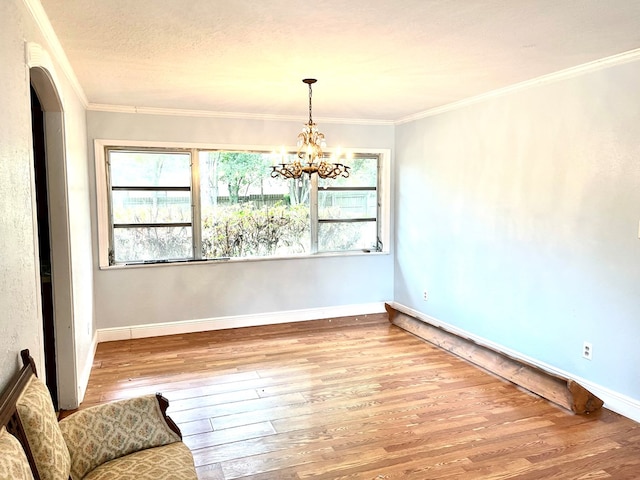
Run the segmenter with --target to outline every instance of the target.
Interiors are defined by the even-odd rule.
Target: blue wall
[[[396,133],[396,214],[395,301],[452,326],[639,401],[640,395],[640,241],[638,237],[640,208],[640,62],[636,61],[529,87],[474,103],[458,109],[397,126]],[[584,340],[593,343],[593,360],[581,358]],[[422,300],[422,290],[429,290],[429,300]]]

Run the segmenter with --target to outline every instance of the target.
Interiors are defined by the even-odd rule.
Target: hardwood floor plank
[[[178,412],[207,407],[251,400],[256,400],[261,398],[255,389],[245,389],[243,390],[236,390],[229,392],[184,398],[178,400],[170,394],[165,396],[170,400],[171,409],[170,411],[173,416]]]
[[[250,412],[256,410],[260,410],[271,406],[286,405],[292,405],[305,403],[304,397],[298,393],[270,397],[239,401],[228,403],[204,406],[176,412],[170,412],[172,418],[177,422],[186,422],[209,417]]]
[[[223,471],[219,464],[209,464],[211,465],[206,465],[196,468],[197,475],[199,480],[225,480]]]
[[[333,448],[318,441],[319,437],[315,435],[296,435],[289,434],[285,435],[269,436],[222,444],[214,447],[207,447],[193,451],[196,467],[212,463],[218,463],[222,465],[236,461],[240,463],[249,461],[253,458],[265,457],[279,458],[285,455],[300,459],[306,454],[313,460],[317,454],[322,459],[323,455],[333,453]],[[259,473],[265,470],[257,471],[253,473]],[[282,468],[288,467],[283,463]]]
[[[209,418],[187,422],[181,422],[180,428],[182,435],[186,437],[207,432],[212,432],[214,431],[213,427]]]
[[[184,442],[190,449],[195,450],[201,448],[214,446],[248,439],[252,439],[275,434],[275,430],[269,421],[258,423],[209,432],[196,434],[188,436],[184,436]]]
[[[105,401],[161,391],[170,401],[168,412],[182,430],[185,443],[192,449],[200,480],[276,480],[491,479],[640,479],[640,424],[603,409],[591,415],[577,416],[430,345],[390,324],[384,314],[361,316],[104,343],[99,345],[82,408]]]

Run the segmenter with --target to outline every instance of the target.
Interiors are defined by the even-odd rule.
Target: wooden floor
[[[495,377],[392,326],[383,314],[105,343],[99,345],[83,406],[160,391],[170,400],[169,413],[182,430],[186,444],[192,449],[200,479],[371,479],[633,479],[640,479],[640,424],[606,410],[587,416],[576,416]]]

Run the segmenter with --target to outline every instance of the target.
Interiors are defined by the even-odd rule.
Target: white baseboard
[[[84,368],[80,369],[77,387],[78,391],[78,404],[76,407],[81,404],[84,398],[88,384],[94,360],[98,342],[98,332],[95,332],[92,339],[91,344],[89,348],[89,353],[88,358],[85,359]]]
[[[164,323],[97,329],[97,343],[103,342],[169,335],[235,328],[305,321],[338,317],[381,313],[385,313],[384,302],[374,302],[376,303],[349,305],[289,311],[275,312],[260,314],[221,317],[180,321]]]
[[[592,382],[584,378],[572,376],[577,382],[604,401],[604,406],[608,409],[621,415],[640,423],[640,401]]]
[[[395,309],[431,325],[442,328],[452,333],[472,340],[478,344],[506,354],[516,359],[524,361],[548,372],[574,380],[599,398],[604,401],[604,405],[607,409],[640,423],[640,401],[592,382],[584,378],[579,377],[516,351],[478,336],[406,306],[395,302],[387,302]]]

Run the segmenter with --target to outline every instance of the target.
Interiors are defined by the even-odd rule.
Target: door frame
[[[79,393],[76,354],[74,318],[68,194],[64,115],[63,102],[57,84],[55,71],[48,53],[37,44],[27,43],[26,50],[30,81],[39,98],[44,114],[45,143],[51,250],[51,273],[52,277],[55,342],[59,407],[65,409],[77,408],[79,401]],[[38,278],[38,316],[42,318],[42,307],[40,293],[40,283]],[[32,180],[32,197],[35,204],[35,184]],[[34,231],[37,231],[37,219],[34,213]],[[35,240],[35,252],[38,253],[38,240],[36,235]]]

